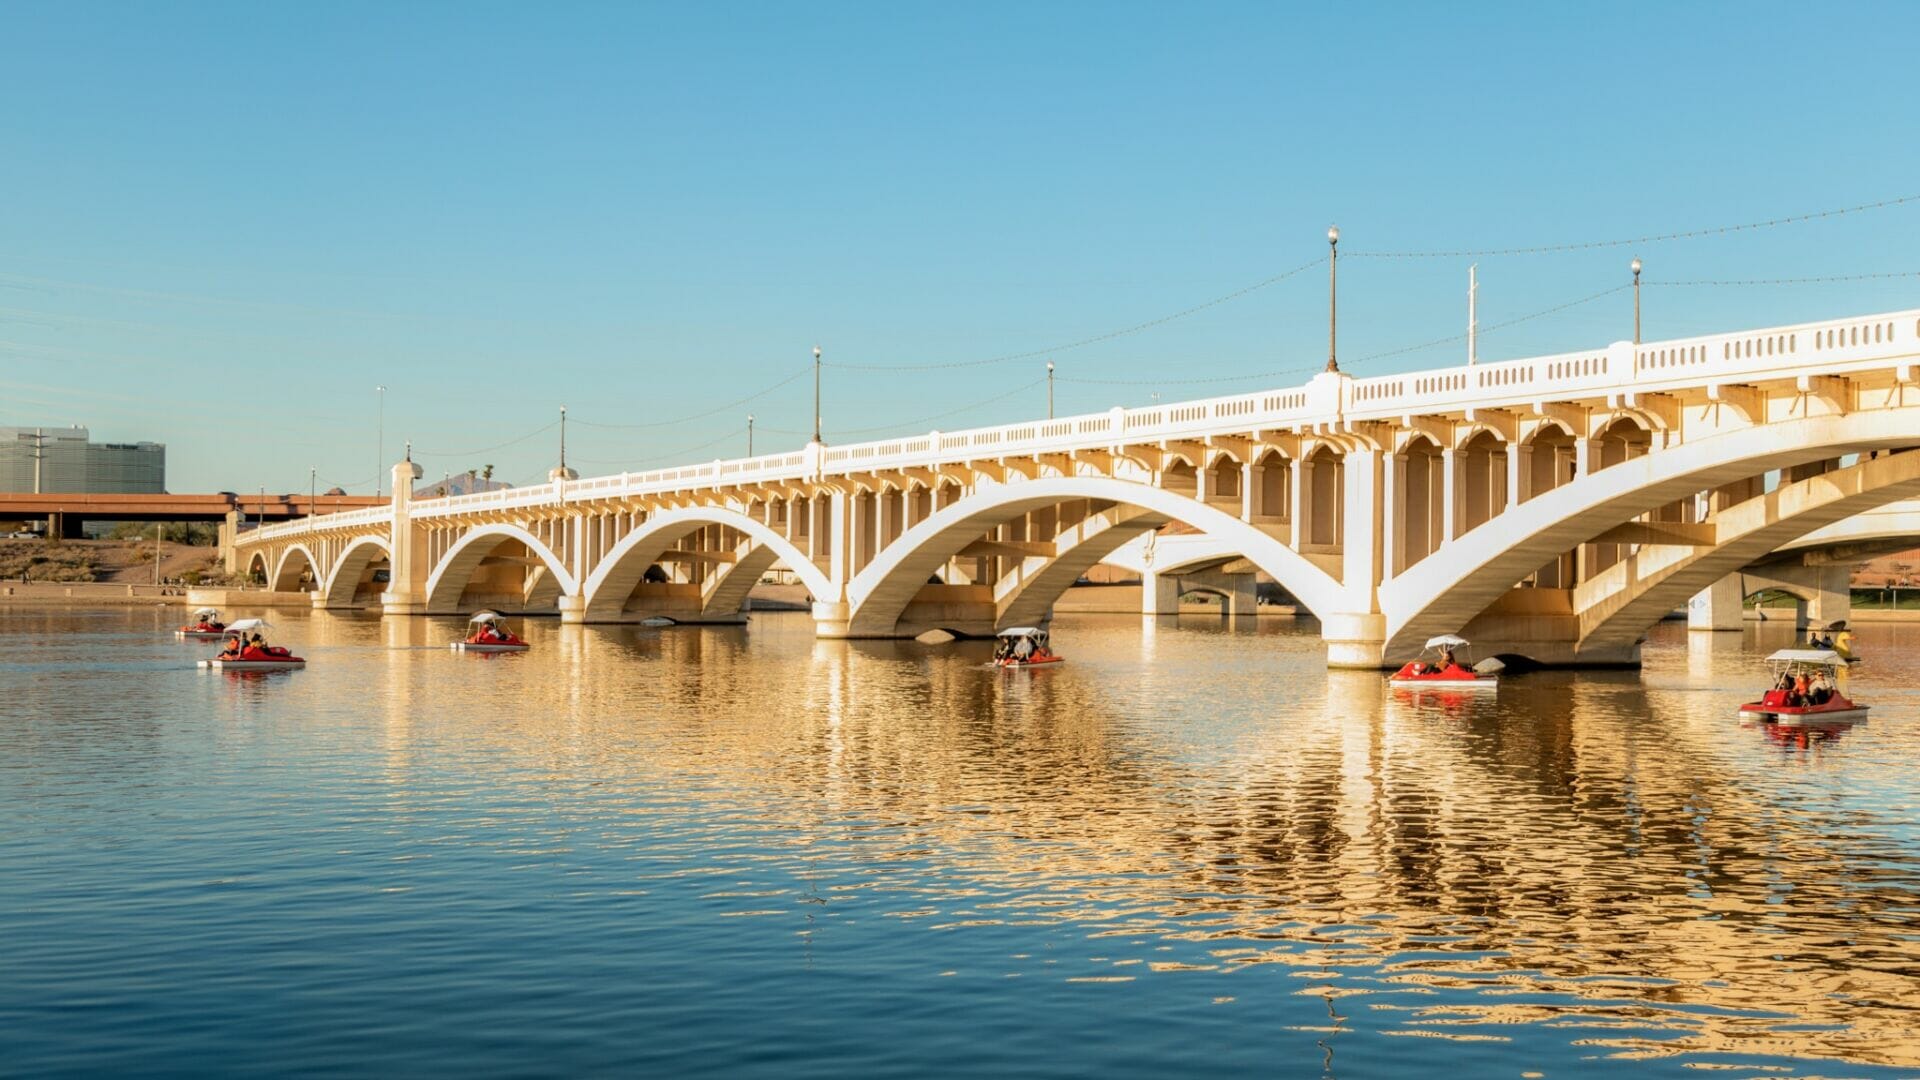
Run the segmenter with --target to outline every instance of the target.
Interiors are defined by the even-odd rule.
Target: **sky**
[[[0,2],[0,425],[90,426],[96,439],[165,441],[172,491],[370,489],[409,441],[428,479],[487,465],[513,484],[540,482],[559,457],[558,411],[567,407],[567,462],[587,476],[744,455],[750,413],[760,454],[802,446],[811,429],[811,347],[822,346],[826,442],[998,424],[1045,415],[1048,358],[1060,415],[1294,385],[1326,359],[1326,227],[1339,224],[1342,369],[1363,376],[1464,363],[1468,265],[1478,263],[1481,360],[1587,349],[1632,336],[1631,257],[1644,259],[1643,330],[1647,340],[1920,306],[1920,199],[1806,221],[1681,239],[1610,244],[1920,196],[1920,7],[1893,4],[1481,5],[1078,4],[104,3]],[[1379,254],[1563,246],[1538,254],[1388,258]],[[1854,281],[1714,285],[1873,274]]]

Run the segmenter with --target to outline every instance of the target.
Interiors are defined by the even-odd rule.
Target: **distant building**
[[[158,443],[93,443],[87,429],[77,425],[72,427],[0,427],[0,491],[24,493],[165,493],[165,445]]]

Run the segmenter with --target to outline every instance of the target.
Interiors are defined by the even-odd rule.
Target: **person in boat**
[[[1832,648],[1844,658],[1850,661],[1854,658],[1853,648],[1854,636],[1850,628],[1843,628],[1834,636]]]
[[[240,635],[236,634],[228,637],[220,655],[220,659],[238,659],[243,649],[243,643]]]
[[[1421,676],[1428,673],[1428,667],[1424,661],[1416,659],[1409,666],[1408,673],[1412,676]]]
[[[1440,650],[1436,666],[1439,671],[1446,671],[1456,666],[1454,654],[1451,646],[1444,646]]]
[[[1832,699],[1834,691],[1824,672],[1815,675],[1810,684],[1809,704],[1815,706],[1823,705]]]
[[[1013,659],[1018,662],[1025,663],[1032,659],[1034,651],[1033,639],[1023,636],[1018,638],[1013,648]]]

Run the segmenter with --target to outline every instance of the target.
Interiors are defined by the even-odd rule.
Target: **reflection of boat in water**
[[[1739,715],[1742,719],[1766,721],[1777,724],[1828,724],[1866,720],[1869,707],[1847,698],[1843,687],[1847,658],[1830,649],[1799,648],[1778,650],[1767,658],[1773,677],[1772,686],[1759,701],[1741,705]]]
[[[1405,665],[1389,677],[1389,685],[1396,689],[1481,690],[1497,688],[1497,673],[1504,665],[1497,659],[1489,658],[1471,666],[1462,663],[1455,653],[1463,655],[1471,643],[1455,635],[1445,634],[1429,639],[1419,657]]]
[[[198,661],[199,668],[232,671],[278,671],[304,668],[306,661],[294,655],[285,647],[267,645],[261,633],[270,626],[264,619],[242,619],[227,626],[223,634],[230,639],[228,647],[218,657]],[[262,640],[257,646],[247,641],[250,634]]]
[[[193,621],[176,629],[175,638],[183,640],[216,640],[225,636],[226,625],[218,620],[219,610],[209,607],[195,609],[191,617]]]
[[[502,617],[493,611],[481,611],[468,620],[474,628],[464,641],[452,643],[451,648],[457,651],[477,653],[525,652],[531,647],[528,643],[505,628]]]
[[[993,665],[1004,669],[1017,669],[1063,662],[1065,658],[1051,652],[1049,631],[1035,627],[1017,627],[1000,631],[997,636]]]

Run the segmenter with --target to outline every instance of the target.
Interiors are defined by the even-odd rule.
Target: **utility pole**
[[[813,443],[821,443],[821,362],[822,350],[817,344],[812,351],[814,362],[814,422]]]
[[[1467,342],[1468,346],[1468,361],[1470,365],[1477,363],[1477,264],[1471,264],[1469,270],[1469,322]]]
[[[746,456],[750,458],[754,455],[753,443],[754,422],[755,420],[754,415],[750,413],[747,417],[747,447]]]
[[[317,514],[317,467],[310,467],[310,485],[309,520],[313,519]]]
[[[1055,364],[1050,360],[1046,364],[1047,380],[1047,419],[1052,420],[1055,414],[1054,401],[1054,382]]]
[[[559,469],[564,473],[566,466],[565,452],[566,448],[566,406],[560,405],[559,432]]]
[[[42,463],[44,456],[44,441],[45,437],[43,428],[36,428],[34,438],[35,442],[34,457],[34,495],[42,494]]]

